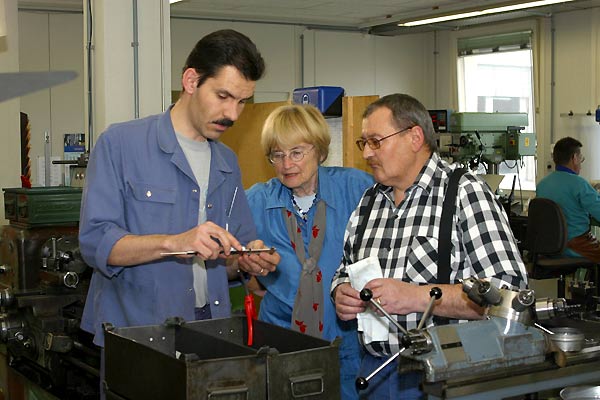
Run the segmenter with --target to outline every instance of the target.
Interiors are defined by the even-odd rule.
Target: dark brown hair
[[[221,68],[225,66],[233,66],[248,80],[253,81],[257,81],[263,76],[265,69],[265,63],[260,53],[253,42],[246,36],[234,30],[227,29],[213,32],[199,40],[188,56],[183,71],[193,67],[200,76],[197,85],[199,87],[209,78],[216,76]]]

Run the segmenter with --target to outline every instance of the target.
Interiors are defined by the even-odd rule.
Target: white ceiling
[[[191,15],[210,17],[229,17],[240,19],[280,22],[288,22],[312,25],[323,25],[357,27],[364,27],[396,20],[405,16],[465,8],[483,3],[490,4],[502,1],[492,0],[475,1],[471,0],[325,0],[253,0],[249,1],[239,0],[184,0],[171,6],[171,13],[176,16]]]
[[[507,0],[293,0],[184,0],[171,6],[171,17],[218,20],[277,23],[307,25],[317,27],[368,31],[372,33],[387,34],[397,34],[406,32],[407,28],[397,29],[395,24],[399,21],[415,17],[431,16],[455,11],[508,3]],[[600,6],[600,0],[576,0],[560,5],[538,8],[501,16],[481,18],[468,23],[483,23],[499,19],[520,18],[532,15],[548,15],[554,13]],[[19,0],[19,9],[81,10],[84,0]],[[466,25],[464,21],[438,25],[435,29],[456,29]],[[430,26],[419,30],[435,28]]]

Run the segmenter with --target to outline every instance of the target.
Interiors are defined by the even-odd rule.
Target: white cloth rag
[[[378,315],[373,307],[367,307],[365,311],[357,315],[358,325],[358,330],[363,332],[363,339],[366,344],[376,341],[388,341],[389,323],[386,317],[382,315]],[[374,279],[383,277],[381,267],[377,257],[371,256],[348,266],[347,269],[351,285],[356,290],[361,291],[368,282]]]

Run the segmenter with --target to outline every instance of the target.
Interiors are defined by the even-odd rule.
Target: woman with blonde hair
[[[329,127],[320,112],[311,105],[288,105],[277,108],[269,115],[262,129],[261,145],[274,169],[276,177],[264,183],[256,184],[246,192],[258,235],[266,245],[276,247],[282,258],[276,271],[257,278],[266,291],[260,306],[259,319],[328,340],[340,337],[342,341],[339,350],[342,399],[358,399],[354,383],[359,371],[361,354],[357,336],[356,321],[342,321],[337,318],[334,305],[328,294],[330,283],[342,257],[344,233],[349,216],[356,207],[364,191],[375,183],[368,173],[352,168],[322,166],[329,153],[330,138]]]

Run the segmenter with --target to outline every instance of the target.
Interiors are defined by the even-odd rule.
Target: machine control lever
[[[429,291],[430,299],[426,309],[418,325],[417,329],[413,329],[409,332],[403,327],[373,298],[373,294],[371,290],[367,288],[362,289],[360,293],[361,300],[368,301],[373,305],[395,325],[403,334],[401,342],[404,347],[400,348],[398,352],[389,357],[385,362],[366,377],[358,377],[354,383],[358,391],[363,390],[368,388],[369,382],[373,377],[394,360],[404,351],[410,347],[414,347],[418,354],[431,350],[431,343],[425,335],[420,332],[426,321],[430,316],[436,300],[440,299],[442,295],[442,290],[438,287],[434,287]]]
[[[365,377],[357,377],[355,384],[357,389],[362,390],[367,389],[369,385],[368,381],[374,377],[380,371],[397,358],[405,348],[401,348],[399,351],[390,357],[380,366],[372,372],[369,376]]]
[[[433,308],[434,304],[435,301],[440,299],[442,295],[442,293],[441,289],[437,287],[433,287],[430,291],[430,299],[427,307],[417,327],[417,330],[419,330],[423,327],[431,312]]]

